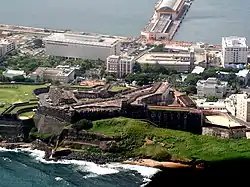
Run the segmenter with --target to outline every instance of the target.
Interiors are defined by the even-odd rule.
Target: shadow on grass
[[[151,179],[152,181],[146,187],[164,187],[184,185],[186,186],[198,184],[200,186],[216,185],[235,184],[236,182],[237,186],[247,183],[245,179],[247,179],[250,177],[249,168],[250,170],[250,159],[242,158],[235,159],[227,160],[223,161],[209,162],[205,163],[203,169],[198,169],[194,167],[188,168],[162,168],[161,171],[154,175]]]

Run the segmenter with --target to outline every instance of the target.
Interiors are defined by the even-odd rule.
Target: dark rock
[[[55,158],[60,158],[64,156],[67,156],[73,152],[69,149],[64,149],[66,150],[62,150],[56,151],[51,155]]]
[[[114,141],[102,141],[101,143],[100,141],[99,148],[102,150],[108,152],[116,152],[118,151],[118,147],[116,142]]]
[[[62,159],[75,160],[82,160],[90,162],[93,162],[97,164],[104,164],[114,162],[121,162],[126,160],[129,158],[122,157],[124,156],[114,154],[110,155],[96,154],[91,154],[84,152],[75,151],[68,155],[69,156],[62,157]]]
[[[36,149],[40,150],[45,151],[45,155],[44,159],[49,160],[50,157],[52,152],[51,148],[45,143],[40,140],[36,139],[38,140],[33,141],[31,147],[31,149]]]
[[[7,144],[5,148],[8,149],[13,149],[18,148],[18,145],[16,144],[8,144],[8,146]]]

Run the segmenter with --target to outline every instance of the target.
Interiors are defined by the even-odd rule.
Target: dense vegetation
[[[196,135],[190,133],[179,131],[152,127],[148,123],[136,120],[124,118],[114,118],[112,119],[93,121],[94,127],[90,130],[93,132],[97,132],[121,138],[121,140],[118,145],[123,153],[132,156],[139,156],[150,157],[157,160],[176,159],[182,160],[199,159],[209,161],[214,161],[231,159],[236,158],[250,158],[250,141],[246,139],[219,139],[215,137]]]
[[[105,63],[100,60],[92,61],[93,60],[73,59],[67,59],[60,57],[45,57],[31,56],[27,55],[25,56],[7,56],[2,64],[0,68],[0,81],[3,82],[8,82],[12,81],[21,82],[31,82],[32,80],[25,78],[22,76],[13,77],[13,79],[7,78],[9,77],[4,77],[2,73],[7,69],[22,70],[24,70],[28,75],[31,71],[32,73],[36,68],[41,67],[55,67],[59,65],[65,65],[78,66],[80,67],[79,74],[82,75],[88,70],[97,68],[101,70],[104,75]]]
[[[171,77],[175,77],[176,74],[177,76],[177,72],[174,70],[168,69],[162,65],[158,64],[153,65],[151,64],[145,64],[141,66],[139,63],[135,63],[134,67],[133,69],[135,73],[133,74],[128,74],[125,78],[126,81],[130,83],[131,83],[134,81],[136,81],[138,85],[146,85],[151,83],[155,81],[164,80],[169,80],[171,83]]]
[[[206,98],[206,102],[217,102],[218,100],[219,99],[215,96],[209,96]]]
[[[77,122],[71,126],[72,128],[78,130],[76,131],[87,130],[93,127],[93,125],[91,121],[84,119],[81,120]]]

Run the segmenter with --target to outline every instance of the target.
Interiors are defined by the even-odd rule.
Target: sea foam
[[[50,160],[49,161],[44,159],[45,153],[44,151],[28,148],[16,149],[11,149],[1,148],[0,146],[0,152],[10,151],[11,152],[25,152],[27,153],[36,160],[42,163],[47,164],[58,164],[73,165],[77,166],[76,169],[79,170],[86,172],[87,172],[91,173],[83,177],[85,178],[96,177],[99,175],[115,174],[121,171],[128,170],[136,171],[141,175],[144,177],[144,182],[148,182],[151,177],[155,174],[161,170],[158,169],[149,167],[141,166],[126,164],[114,163],[99,165],[92,162],[83,161],[79,160],[60,160],[56,161]]]

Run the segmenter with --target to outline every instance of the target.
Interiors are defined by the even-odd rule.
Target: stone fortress
[[[78,121],[83,118],[91,120],[95,120],[122,116],[146,121],[157,127],[168,128],[177,130],[181,130],[198,134],[210,135],[224,138],[245,137],[248,130],[245,125],[239,126],[219,126],[206,119],[206,115],[219,115],[217,114],[213,114],[209,111],[198,109],[196,105],[190,97],[175,90],[166,82],[158,82],[153,84],[144,86],[137,88],[130,88],[129,90],[116,92],[109,91],[110,85],[99,86],[84,90],[80,90],[67,87],[51,86],[48,90],[44,89],[41,93],[37,93],[39,100],[39,105],[36,117],[34,118],[37,127],[43,129],[44,133],[58,132],[65,123],[73,123]]]

